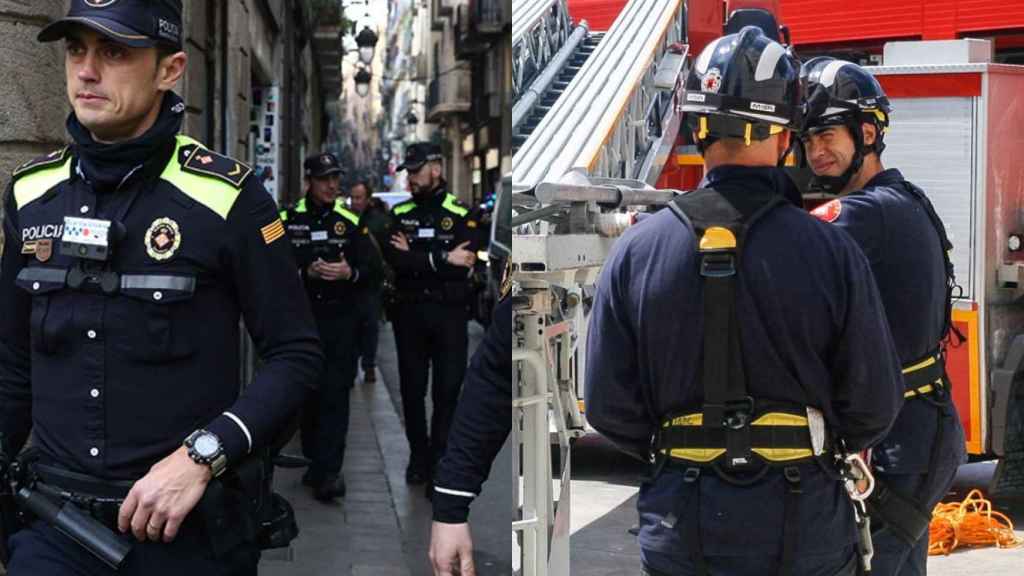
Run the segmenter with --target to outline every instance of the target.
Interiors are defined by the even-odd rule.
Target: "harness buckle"
[[[701,260],[701,268],[700,272],[702,276],[712,278],[724,278],[736,275],[735,258],[734,253],[728,252],[718,252],[716,253],[705,253]]]
[[[689,467],[684,471],[683,478],[684,482],[690,484],[696,482],[699,478],[701,472],[700,468],[696,467]]]
[[[748,396],[741,400],[725,402],[723,413],[722,422],[722,427],[732,430],[738,430],[744,428],[749,425],[754,411],[755,403],[752,397]]]

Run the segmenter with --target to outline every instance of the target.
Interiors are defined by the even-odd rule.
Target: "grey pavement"
[[[301,485],[301,471],[279,470],[274,485],[295,507],[301,533],[290,549],[266,552],[261,567],[260,576],[428,576],[432,574],[427,557],[430,536],[431,508],[421,486],[406,486],[404,475],[409,453],[401,418],[397,365],[393,336],[389,325],[382,327],[378,364],[378,384],[364,384],[360,376],[353,392],[349,437],[343,472],[347,482],[348,496],[328,506],[312,499],[309,489]],[[481,497],[474,505],[471,520],[475,541],[477,568],[480,576],[503,576],[511,574],[511,454],[507,447],[497,462]],[[471,323],[471,352],[483,336],[480,327]],[[288,451],[299,453],[298,441],[293,441]]]
[[[637,522],[636,497],[644,465],[618,452],[596,434],[578,440],[573,448],[572,525],[571,548],[572,576],[634,576],[638,573],[640,553],[635,538],[626,531]],[[948,556],[929,557],[928,572],[933,576],[1016,576],[1022,573],[1024,562],[1024,546],[1012,549],[981,548],[977,549],[960,549]],[[991,461],[962,466],[947,501],[961,500],[972,488],[980,488],[985,492],[995,467]],[[1024,502],[996,499],[993,503],[994,508],[1008,515],[1013,522],[1018,536],[1024,538]]]

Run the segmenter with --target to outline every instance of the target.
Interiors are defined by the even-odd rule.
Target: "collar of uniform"
[[[443,180],[430,194],[429,196],[419,196],[413,195],[413,201],[419,206],[432,206],[436,207],[442,205],[447,196],[446,184]]]
[[[725,165],[717,167],[709,172],[701,183],[700,187],[710,187],[727,195],[733,191],[754,195],[759,191],[782,195],[792,203],[799,206],[802,202],[800,193],[794,182],[782,169],[775,167]]]
[[[882,186],[890,187],[896,185],[897,185],[905,180],[899,169],[891,168],[882,171],[877,174],[866,183],[863,187],[865,189]]]
[[[318,215],[331,211],[333,209],[333,205],[321,205],[313,198],[312,194],[307,194],[305,204],[309,212]]]

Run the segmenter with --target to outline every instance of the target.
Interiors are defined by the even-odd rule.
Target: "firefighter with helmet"
[[[700,189],[682,195],[618,239],[599,280],[593,309],[585,387],[589,423],[621,449],[652,464],[638,498],[640,544],[644,573],[650,575],[853,575],[858,567],[856,515],[837,473],[836,456],[868,448],[884,438],[903,400],[900,367],[868,262],[852,238],[792,204],[800,194],[778,165],[788,152],[803,115],[798,61],[783,47],[752,26],[713,41],[700,55],[686,80],[683,102],[688,124],[709,171]]]
[[[934,506],[949,489],[959,465],[966,461],[964,431],[951,397],[944,359],[944,342],[951,329],[951,296],[955,282],[948,252],[952,248],[942,224],[925,193],[895,169],[884,169],[880,158],[892,108],[877,79],[857,64],[820,56],[805,63],[802,67],[808,106],[803,143],[806,160],[814,174],[810,188],[840,196],[812,211],[818,218],[847,232],[860,246],[869,261],[881,295],[893,340],[903,368],[904,404],[889,434],[873,451],[873,464],[877,485],[868,503],[875,529],[873,575],[912,576],[927,574],[928,527]]]

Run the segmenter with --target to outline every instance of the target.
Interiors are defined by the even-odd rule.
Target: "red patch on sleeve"
[[[838,219],[842,211],[842,204],[840,200],[836,199],[819,206],[810,212],[814,216],[827,223],[831,223]]]

